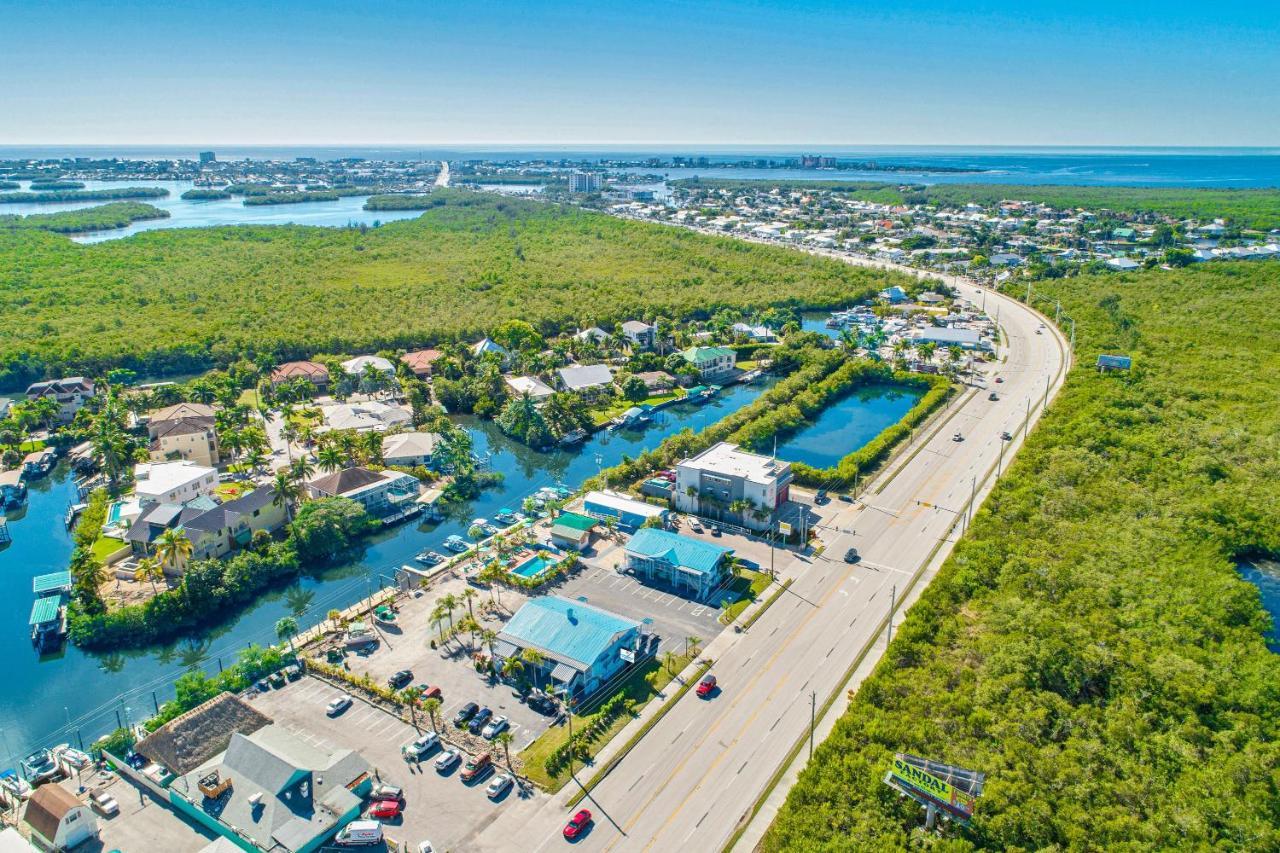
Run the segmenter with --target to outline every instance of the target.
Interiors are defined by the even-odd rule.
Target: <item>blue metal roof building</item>
[[[641,623],[584,603],[555,596],[541,596],[530,600],[508,621],[494,645],[495,662],[500,668],[507,659],[518,658],[525,649],[537,650],[547,661],[531,673],[536,684],[546,687],[549,680],[574,695],[583,696],[591,694],[620,670],[637,657],[634,653],[641,644]]]
[[[697,598],[705,600],[727,579],[728,571],[726,557],[732,549],[657,528],[641,528],[625,546],[627,566],[641,576],[666,581],[679,592],[686,591]]]

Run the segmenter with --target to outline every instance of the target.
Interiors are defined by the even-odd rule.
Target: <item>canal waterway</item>
[[[1261,603],[1272,619],[1272,626],[1265,636],[1268,646],[1272,652],[1280,653],[1280,561],[1258,559],[1240,563],[1239,568],[1242,577],[1258,587],[1261,595]]]
[[[923,391],[909,387],[876,385],[858,389],[821,412],[812,424],[792,435],[777,446],[777,457],[792,462],[799,462],[821,469],[834,467],[848,453],[865,445],[886,428],[898,422],[923,396]]]
[[[141,720],[172,695],[172,682],[185,670],[195,666],[213,674],[248,644],[275,642],[274,623],[283,616],[294,615],[304,630],[324,619],[327,611],[356,603],[424,548],[443,551],[442,543],[449,535],[465,535],[472,517],[492,518],[500,508],[519,509],[524,498],[546,486],[561,484],[573,489],[601,470],[656,446],[662,439],[686,427],[697,431],[755,400],[770,384],[768,377],[750,385],[730,386],[706,406],[682,405],[659,411],[649,429],[597,433],[574,451],[537,452],[508,438],[491,422],[469,417],[457,419],[473,436],[475,452],[505,477],[501,485],[458,507],[441,523],[409,523],[370,538],[354,560],[305,577],[258,600],[253,606],[206,633],[164,647],[100,655],[87,654],[69,645],[59,656],[40,658],[32,650],[26,625],[32,599],[31,579],[38,574],[66,569],[73,545],[63,525],[63,515],[75,492],[68,466],[61,464],[50,477],[30,483],[27,507],[10,515],[11,543],[0,551],[0,595],[6,615],[0,635],[0,654],[8,687],[0,693],[0,769],[13,766],[17,759],[37,746],[92,740],[115,727],[117,717]]]

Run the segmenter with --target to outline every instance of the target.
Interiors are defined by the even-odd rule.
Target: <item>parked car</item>
[[[416,853],[434,853],[434,848],[429,840],[424,840],[419,843],[416,849]]]
[[[492,759],[489,753],[483,753],[469,759],[465,764],[460,776],[461,780],[465,783],[470,783],[482,777],[492,766]]]
[[[717,680],[715,676],[708,674],[699,683],[695,692],[699,698],[708,698],[717,690]]]
[[[815,494],[815,504],[822,505],[828,502],[828,493],[826,489],[819,489]]]
[[[461,758],[460,750],[451,748],[443,752],[436,760],[434,765],[436,770],[443,773],[447,772],[457,765]]]
[[[424,702],[428,699],[433,699],[442,700],[443,695],[442,690],[439,686],[423,684],[418,684],[418,688],[421,692],[420,701]]]
[[[471,720],[468,726],[469,731],[473,734],[479,734],[489,720],[493,715],[492,710],[486,707],[479,710]]]
[[[860,556],[856,548],[851,547],[845,552],[843,560],[847,563],[853,564],[859,562]]]
[[[435,732],[428,732],[402,747],[402,754],[408,759],[420,760],[440,746],[440,738]]]
[[[527,706],[544,715],[554,714],[557,710],[555,699],[539,691],[531,694],[526,701]]]
[[[413,673],[409,670],[402,670],[395,673],[387,680],[390,687],[397,690],[403,688],[411,682],[413,678]]]
[[[370,799],[374,801],[393,800],[403,803],[405,798],[404,797],[403,789],[397,786],[386,783],[381,783],[374,786],[370,794]]]
[[[996,392],[992,391],[988,396],[988,401],[998,401],[999,398]]]
[[[963,442],[964,438],[961,432],[958,431],[953,434],[952,441],[955,442]]]
[[[375,820],[358,820],[350,823],[337,833],[334,839],[335,844],[342,846],[370,846],[383,843],[382,824]]]
[[[352,697],[346,694],[341,694],[330,701],[326,707],[326,714],[331,717],[337,716],[351,706],[353,702]]]
[[[461,728],[478,712],[479,706],[473,702],[469,702],[461,708],[455,716],[453,722],[456,727]]]
[[[491,719],[484,727],[481,733],[482,738],[491,740],[508,727],[509,721],[506,716],[498,716]]]
[[[568,821],[563,830],[563,838],[570,840],[574,840],[580,836],[592,822],[592,813],[587,809],[583,809],[578,812]]]
[[[703,527],[698,519],[692,519],[690,522],[690,529],[695,532],[703,533]]]
[[[853,503],[853,498],[848,494],[841,494],[837,496],[839,500],[846,503]]]
[[[506,774],[502,774],[493,779],[486,789],[486,795],[491,799],[497,799],[507,792],[513,786],[513,780],[511,776]]]
[[[399,817],[402,809],[401,803],[397,800],[382,800],[373,802],[366,813],[366,817],[382,820],[390,820]]]
[[[1011,441],[1012,437],[1008,431],[1003,431],[1001,434],[1001,440],[1006,441]]]
[[[1004,381],[1002,377],[998,376],[993,380],[998,384]]]
[[[104,792],[97,792],[90,795],[90,802],[92,809],[102,816],[107,817],[113,816],[119,813],[119,807],[118,803],[114,797],[108,793]]]

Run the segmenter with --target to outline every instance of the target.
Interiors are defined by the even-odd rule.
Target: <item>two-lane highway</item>
[[[893,599],[899,601],[925,568],[949,552],[970,501],[989,488],[1003,447],[1005,465],[1024,434],[1024,418],[1034,419],[1065,373],[1067,347],[1055,328],[1040,329],[1041,317],[1012,300],[987,292],[988,312],[999,302],[1006,341],[1005,360],[987,367],[987,388],[963,394],[933,426],[850,507],[834,501],[824,554],[811,560],[798,558],[785,570],[795,583],[755,624],[720,653],[713,668],[722,690],[708,701],[687,694],[583,802],[597,817],[592,831],[575,845],[588,850],[718,850],[727,842],[810,724],[811,708],[842,688],[852,664],[868,648],[873,658],[883,653],[883,643],[875,648]],[[565,812],[563,794],[532,813],[515,809],[475,837],[476,849],[556,849]],[[853,545],[864,559],[849,566],[840,558]],[[962,294],[977,302],[978,290],[965,284]]]

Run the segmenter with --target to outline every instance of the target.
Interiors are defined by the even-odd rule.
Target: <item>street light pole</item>
[[[814,733],[816,718],[816,691],[811,691],[811,721],[809,743],[809,759],[812,760],[814,744]]]
[[[893,618],[896,608],[896,583],[891,588],[891,605],[889,613],[888,628],[888,633],[886,646],[890,645],[892,640],[893,622]]]

